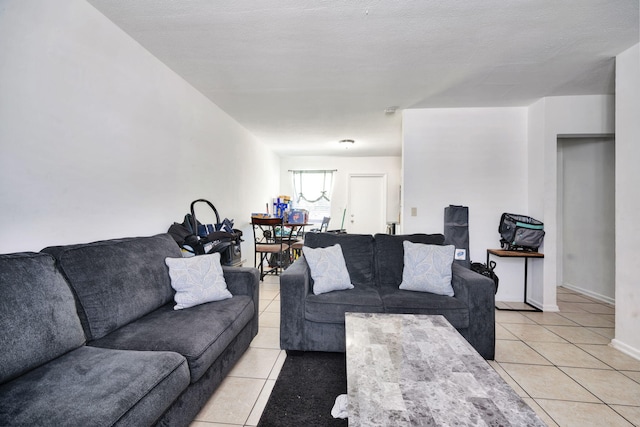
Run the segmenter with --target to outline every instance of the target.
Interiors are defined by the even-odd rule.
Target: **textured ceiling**
[[[638,42],[638,0],[491,0],[473,1],[451,0],[232,0],[88,0],[93,5],[140,44],[281,155],[400,155],[401,146],[401,109],[435,107],[525,106],[542,97],[558,95],[606,94],[614,92],[614,56]],[[357,142],[347,151],[336,142],[347,137]],[[385,114],[385,107],[398,106],[397,114]]]

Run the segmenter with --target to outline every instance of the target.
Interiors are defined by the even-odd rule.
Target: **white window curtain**
[[[331,210],[331,197],[333,186],[333,181],[335,170],[292,170],[292,175],[294,191],[293,200],[293,208],[304,209],[309,210],[309,218],[311,223],[320,223],[324,217],[329,217]]]

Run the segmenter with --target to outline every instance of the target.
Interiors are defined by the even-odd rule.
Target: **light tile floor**
[[[280,314],[279,276],[266,276],[264,281],[260,283],[259,320],[259,332],[252,342],[248,350],[238,362],[191,424],[192,427],[256,426],[259,420],[286,357],[286,353],[280,349],[279,340]]]
[[[489,363],[541,417],[550,426],[640,426],[640,362],[620,352],[608,345],[614,334],[614,307],[559,286],[557,299],[561,312],[496,311],[496,360]],[[260,330],[250,347],[192,423],[192,427],[256,426],[286,357],[285,352],[279,349],[279,324],[280,306],[278,277],[268,277],[261,283],[260,302]]]

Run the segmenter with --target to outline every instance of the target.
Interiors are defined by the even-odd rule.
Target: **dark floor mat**
[[[337,396],[347,392],[346,375],[346,362],[345,353],[305,352],[299,352],[288,355],[257,427],[290,426],[348,426],[347,419],[334,419],[330,413]]]

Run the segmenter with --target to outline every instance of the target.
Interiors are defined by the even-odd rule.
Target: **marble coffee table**
[[[346,313],[347,378],[349,426],[546,426],[535,413],[453,327],[441,316],[390,314]]]

